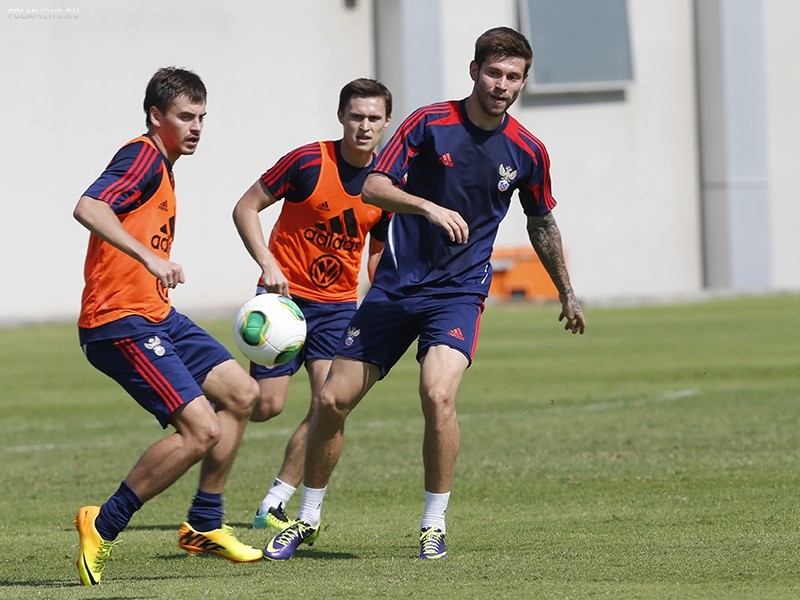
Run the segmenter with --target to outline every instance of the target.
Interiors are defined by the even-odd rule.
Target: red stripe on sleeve
[[[261,180],[268,188],[274,185],[277,180],[281,179],[292,166],[309,157],[321,157],[321,150],[318,143],[312,143],[300,147],[290,152],[279,160],[273,167],[269,169],[262,175]]]
[[[115,182],[107,187],[100,195],[100,199],[111,205],[125,192],[130,190],[136,187],[151,167],[159,154],[156,150],[147,144],[142,143],[142,146],[133,163],[126,173]]]
[[[557,203],[551,192],[550,163],[549,155],[543,143],[526,129],[519,124],[516,130],[519,140],[524,143],[518,144],[530,154],[535,163],[539,165],[542,170],[542,184],[541,195],[535,194],[540,202],[543,201],[547,210],[551,210],[555,207]],[[536,153],[532,150],[532,146],[538,149],[541,160],[541,164]]]
[[[396,161],[402,152],[405,146],[405,141],[410,131],[417,127],[420,122],[432,114],[440,114],[443,112],[449,112],[451,108],[449,103],[437,103],[419,109],[413,113],[402,123],[400,128],[392,137],[387,145],[381,153],[374,170],[381,172],[387,172]]]

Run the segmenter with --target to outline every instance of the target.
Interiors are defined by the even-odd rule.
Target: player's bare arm
[[[459,213],[438,205],[423,198],[407,193],[395,186],[388,177],[379,173],[372,173],[367,177],[362,192],[362,200],[367,203],[372,204],[390,212],[397,213],[417,214],[423,216],[432,223],[444,229],[451,241],[458,243],[464,243],[468,241],[469,235],[469,226]]]
[[[376,269],[386,243],[377,240],[370,236],[367,263],[367,273],[370,284],[373,282]]]
[[[267,291],[289,296],[288,281],[269,248],[264,236],[259,216],[261,211],[277,202],[277,200],[258,179],[238,201],[233,210],[233,219],[238,232],[248,252],[262,270],[262,282]]]
[[[102,201],[88,196],[82,196],[78,202],[73,212],[74,218],[90,231],[105,241],[143,264],[147,270],[157,278],[164,287],[174,288],[180,283],[186,282],[181,264],[163,259],[133,237],[123,228],[118,218],[109,205]]]
[[[527,220],[527,231],[532,245],[558,291],[562,307],[559,321],[566,320],[565,329],[574,333],[584,334],[586,324],[582,309],[574,293],[564,259],[562,242],[559,228],[551,212],[542,216],[529,216]]]

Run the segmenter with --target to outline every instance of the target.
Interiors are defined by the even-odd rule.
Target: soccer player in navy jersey
[[[512,196],[516,191],[527,219],[528,237],[558,291],[566,331],[583,334],[586,322],[567,273],[559,229],[551,212],[556,203],[551,194],[548,154],[543,144],[506,112],[524,87],[533,57],[527,38],[512,29],[501,27],[488,30],[477,39],[469,73],[474,83],[471,94],[465,100],[436,103],[416,110],[402,123],[381,154],[361,193],[364,201],[393,212],[385,247],[371,288],[347,328],[347,334],[338,347],[309,432],[301,506],[296,522],[269,542],[263,554],[274,561],[290,558],[301,543],[312,543],[318,537],[322,503],[331,474],[342,452],[345,418],[378,380],[382,379],[416,339],[420,374],[419,388],[425,424],[423,443],[425,506],[421,522],[419,558],[445,558],[445,519],[460,441],[455,403],[458,387],[475,351],[479,320],[491,281],[491,254],[499,224],[508,211]]]
[[[373,205],[363,204],[360,191],[376,160],[375,150],[391,118],[392,94],[383,84],[373,79],[360,78],[349,82],[340,90],[337,117],[342,126],[342,138],[307,144],[293,150],[276,162],[245,193],[234,207],[233,218],[245,246],[261,270],[257,291],[290,295],[303,311],[309,329],[301,353],[286,364],[270,368],[250,363],[250,373],[258,382],[261,392],[250,420],[262,422],[281,414],[286,401],[291,377],[305,365],[311,389],[310,409],[286,444],[283,463],[256,512],[253,527],[283,529],[291,523],[285,512],[285,507],[303,478],[306,438],[310,420],[336,348],[355,309],[363,252],[367,250],[367,268],[370,281],[384,246],[389,214]],[[266,243],[259,218],[259,213],[282,200],[280,214]]]

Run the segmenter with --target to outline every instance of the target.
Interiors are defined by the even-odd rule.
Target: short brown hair
[[[527,76],[533,60],[533,52],[527,38],[519,32],[507,27],[497,27],[488,30],[478,37],[475,44],[475,54],[474,59],[480,68],[488,60],[504,58],[523,58],[525,62],[524,75]]]
[[[173,101],[179,96],[184,95],[193,103],[206,103],[207,93],[206,88],[200,77],[192,71],[175,67],[165,67],[158,70],[152,77],[147,86],[143,105],[146,116],[146,123],[149,128],[150,124],[149,108],[154,106],[164,113],[168,110]]]
[[[376,97],[384,99],[386,112],[386,116],[390,118],[392,111],[392,95],[389,89],[385,85],[374,79],[364,78],[359,78],[348,83],[341,89],[339,99],[338,112],[343,113],[350,101],[354,98],[371,98]]]

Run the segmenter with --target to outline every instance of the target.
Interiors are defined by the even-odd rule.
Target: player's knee
[[[421,391],[422,408],[426,416],[435,418],[449,415],[455,411],[455,398],[445,389],[434,386]]]
[[[330,391],[323,389],[319,396],[316,411],[318,420],[324,421],[337,420],[344,420],[351,409],[351,403],[331,393]]]
[[[258,403],[260,390],[256,381],[248,376],[231,388],[224,404],[227,411],[242,418],[249,419]]]
[[[221,437],[221,430],[217,419],[208,419],[201,424],[193,428],[188,434],[183,434],[189,451],[194,453],[198,460],[206,455],[219,441]]]
[[[284,405],[283,398],[272,395],[268,395],[261,393],[258,398],[251,413],[250,418],[251,422],[264,422],[277,416],[282,412]]]

